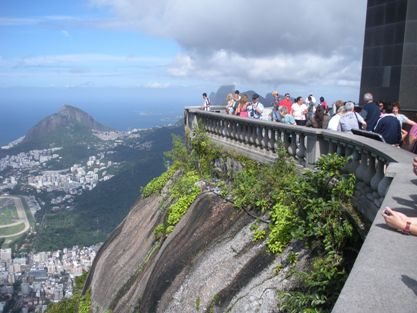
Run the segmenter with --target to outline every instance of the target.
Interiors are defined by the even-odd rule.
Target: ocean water
[[[72,104],[88,113],[97,121],[116,130],[129,130],[135,128],[147,128],[172,124],[181,119],[183,115],[184,103],[182,102],[165,104],[165,102],[151,102],[139,103],[136,101],[110,101],[106,102],[100,101],[100,103],[90,103]],[[52,102],[33,103],[13,101],[6,103],[0,103],[0,146],[4,145],[24,135],[27,131],[41,120],[49,115],[57,112],[62,105],[56,102]]]

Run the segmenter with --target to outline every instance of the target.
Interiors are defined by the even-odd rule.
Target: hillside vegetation
[[[74,204],[76,209],[53,212],[47,209],[38,217],[41,221],[35,241],[34,248],[39,251],[52,250],[75,245],[89,245],[104,241],[107,237],[123,219],[138,198],[138,189],[157,175],[161,174],[165,168],[164,152],[171,149],[171,134],[182,135],[183,129],[179,127],[168,127],[155,129],[148,132],[143,140],[153,141],[151,151],[140,151],[119,147],[114,156],[118,162],[123,161],[125,166],[111,180],[100,182],[93,190],[84,192],[81,196],[77,197]]]
[[[362,242],[352,223],[358,217],[349,205],[355,182],[354,175],[346,174],[342,170],[346,160],[336,155],[328,155],[319,160],[316,169],[300,171],[284,151],[279,151],[279,159],[272,165],[260,164],[222,150],[213,145],[202,131],[196,131],[188,140],[188,150],[178,137],[174,139],[173,149],[168,155],[173,161],[166,173],[152,180],[142,191],[142,199],[104,245],[97,257],[85,288],[91,295],[91,304],[95,312],[103,312],[108,309],[119,312],[253,312],[247,308],[264,306],[272,310],[278,309],[283,312],[330,312],[347,276]],[[245,239],[250,228],[251,240]],[[125,268],[122,274],[117,268]]]

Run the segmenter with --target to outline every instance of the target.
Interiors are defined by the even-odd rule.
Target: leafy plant
[[[176,166],[171,166],[168,170],[158,177],[157,177],[153,179],[141,190],[142,198],[146,198],[153,194],[158,193],[160,193],[163,188],[171,177],[172,177],[176,170]]]
[[[165,234],[165,226],[164,224],[160,224],[156,226],[154,230],[154,234],[157,239],[158,239],[164,236]]]
[[[292,238],[291,232],[295,225],[296,219],[292,211],[287,206],[277,203],[272,209],[270,216],[271,219],[270,230],[267,241],[267,246],[269,250],[273,253],[281,253],[286,246]]]
[[[261,241],[265,239],[266,235],[266,230],[260,228],[258,223],[253,223],[252,225],[251,223],[250,229],[252,230],[253,234],[253,241]]]
[[[200,193],[201,191],[199,187],[195,184],[201,179],[195,171],[191,171],[186,173],[175,183],[170,192],[170,194],[173,199],[177,199],[169,208],[168,212],[166,233],[172,232],[174,226],[178,223],[189,207],[194,201]]]
[[[198,312],[200,310],[201,300],[200,296],[198,296],[195,300],[195,307]]]

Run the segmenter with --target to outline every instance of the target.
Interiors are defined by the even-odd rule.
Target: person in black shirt
[[[386,143],[394,145],[400,145],[402,137],[401,134],[401,125],[399,121],[394,114],[385,114],[378,120],[374,130],[374,132],[380,134],[384,139]]]

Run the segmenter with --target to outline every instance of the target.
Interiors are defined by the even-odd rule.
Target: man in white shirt
[[[256,119],[260,119],[264,110],[264,108],[263,104],[259,102],[259,95],[255,93],[252,98],[252,102],[250,106],[249,108],[248,106],[248,111],[250,112],[250,116]]]
[[[345,109],[344,106],[340,106],[337,111],[337,112],[334,116],[333,115],[329,121],[327,129],[330,130],[336,131],[340,131],[339,123],[341,116],[345,113]]]

